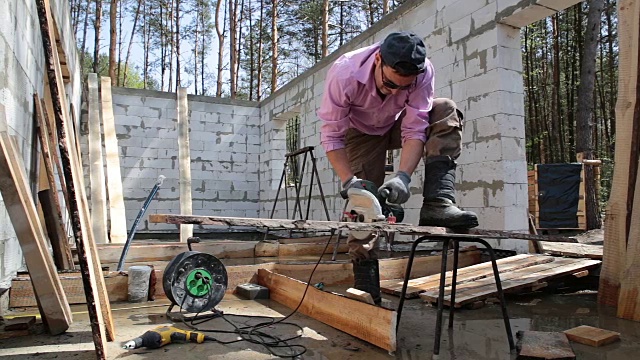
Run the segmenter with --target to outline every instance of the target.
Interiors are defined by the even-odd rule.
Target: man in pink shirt
[[[389,190],[388,203],[403,204],[409,199],[411,175],[423,157],[425,162],[425,176],[423,188],[423,205],[420,212],[419,226],[440,226],[454,228],[471,228],[478,225],[476,213],[460,210],[455,204],[455,162],[461,151],[462,114],[451,99],[434,98],[434,68],[427,58],[424,43],[414,33],[396,32],[388,35],[383,42],[347,53],[336,60],[327,74],[322,103],[316,114],[322,120],[321,141],[332,166],[341,180],[343,190],[362,187],[360,179],[370,180],[382,189]],[[349,255],[352,259],[356,288],[370,293],[377,303],[381,302],[379,282],[377,246],[378,242],[377,233],[359,238],[349,235]],[[402,149],[398,171],[390,180],[384,181],[387,150]]]

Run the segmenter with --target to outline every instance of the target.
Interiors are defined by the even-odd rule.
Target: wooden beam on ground
[[[237,285],[250,282],[257,283],[257,269],[265,269],[275,271],[282,275],[308,282],[316,262],[284,263],[267,263],[251,265],[238,265],[226,266],[228,281],[227,293],[233,293]],[[329,285],[353,284],[353,277],[352,266],[350,262],[328,262],[319,264],[313,275],[312,283],[322,282]],[[35,299],[29,276],[18,276],[12,280],[9,301],[9,307],[23,307],[36,306]],[[123,272],[108,272],[104,274],[104,281],[110,302],[128,301],[128,280],[127,271]],[[64,273],[59,275],[61,282],[69,304],[81,304],[86,303],[82,282],[81,273]],[[441,256],[437,255],[415,256],[412,272],[412,276],[416,277],[431,275],[439,272]],[[379,260],[380,280],[396,279],[404,275],[408,257],[392,259],[383,259]],[[459,258],[460,267],[476,264],[481,261],[481,252],[475,249],[471,249],[467,251],[461,251]],[[159,298],[165,297],[161,280],[166,263],[156,266],[154,272],[158,280],[154,292],[155,296]],[[208,252],[205,241],[205,247],[195,248],[201,251]],[[101,245],[100,248],[111,247],[116,247],[116,245]],[[193,246],[203,246],[202,242]]]
[[[88,310],[97,359],[107,359],[105,343],[108,338],[114,339],[114,332],[109,303],[106,299],[106,290],[103,283],[102,273],[93,241],[86,198],[84,194],[81,165],[75,144],[73,126],[67,118],[69,108],[66,102],[66,96],[58,54],[54,47],[54,24],[49,0],[36,0],[45,60],[45,65],[55,121],[62,165],[69,197],[68,206],[71,217],[86,298],[88,306]]]
[[[107,181],[110,225],[109,238],[111,243],[125,243],[127,239],[126,217],[122,186],[122,181],[119,150],[116,134],[111,89],[111,79],[108,77],[101,77],[101,103],[106,163],[107,167]]]
[[[324,254],[332,254],[335,247],[335,238],[327,245],[328,237],[324,242],[310,243],[301,243],[283,244],[276,240],[261,241],[255,245],[255,257],[290,257],[310,255],[319,255],[324,249]],[[348,252],[348,244],[343,240],[338,247],[338,253],[344,253]]]
[[[619,55],[618,94],[616,106],[616,129],[615,150],[616,158],[611,192],[606,212],[605,223],[604,255],[598,294],[598,303],[618,307],[621,283],[626,276],[622,273],[637,273],[640,267],[627,265],[625,253],[633,257],[638,257],[638,248],[634,243],[627,251],[627,242],[629,238],[630,212],[633,200],[630,196],[630,186],[636,186],[630,181],[638,174],[630,172],[632,168],[638,168],[638,149],[634,146],[638,140],[637,128],[640,121],[638,111],[638,93],[640,26],[640,2],[633,0],[621,0],[617,2],[619,19]],[[626,289],[636,286],[628,283],[630,281],[638,281],[639,277],[633,276],[627,280]],[[626,302],[626,291],[621,298]],[[626,316],[624,310],[617,316]]]
[[[397,312],[366,304],[359,301],[353,300],[341,295],[322,291],[309,285],[303,301],[299,308],[299,312],[337,329],[389,351],[396,351],[396,328]],[[307,284],[297,280],[262,269],[258,269],[258,276],[259,284],[268,288],[270,292],[270,299],[282,304],[292,309],[296,308],[301,301],[306,288]]]
[[[246,283],[257,283],[257,273],[258,269],[265,269],[272,270],[280,265],[273,263],[266,263],[254,265],[242,265],[226,266],[228,280],[227,293],[233,293],[238,285]],[[19,276],[12,279],[9,301],[9,307],[29,307],[37,305],[32,285],[29,276]],[[124,271],[120,272],[108,272],[104,274],[104,281],[110,302],[119,302],[128,301],[128,272]],[[59,275],[61,283],[68,300],[69,304],[86,304],[86,299],[83,286],[81,273],[65,273]],[[164,267],[154,269],[155,276],[158,280],[152,290],[157,300],[166,298],[163,288],[162,280],[164,271]],[[310,269],[316,264],[306,264],[306,269]]]
[[[596,268],[602,263],[597,260],[561,258],[538,255],[529,255],[535,258],[550,258],[554,260],[550,262],[545,262],[537,261],[530,263],[530,266],[517,269],[500,274],[500,279],[502,287],[505,293],[510,293],[539,286],[540,284],[547,283],[552,279],[570,275],[583,270]],[[495,283],[495,279],[492,275],[483,278],[457,284],[456,289],[455,306],[457,307],[495,295],[497,291]],[[439,290],[437,287],[419,294],[419,296],[426,302],[433,303],[438,301]],[[444,305],[451,306],[451,286],[445,287],[444,301]],[[501,259],[497,261],[499,269],[503,266],[500,265],[507,259]]]
[[[562,333],[552,332],[526,331],[519,331],[518,336],[519,340],[517,345],[518,351],[518,355],[517,360],[574,360],[576,357],[566,335]]]
[[[180,188],[180,210],[181,214],[188,215],[192,214],[191,174],[190,157],[190,142],[189,135],[190,121],[188,113],[188,105],[186,88],[179,87],[177,91],[178,137],[179,167],[180,179],[179,178]],[[188,238],[193,236],[193,225],[187,224],[180,224],[180,242],[186,242]]]
[[[18,317],[6,320],[5,322],[4,329],[6,331],[24,330],[28,330],[31,326],[35,324],[36,318],[35,316],[21,316],[23,317]]]
[[[185,243],[141,244],[137,244],[134,242],[130,247],[127,254],[126,263],[135,263],[161,261],[167,261],[172,259],[179,254],[188,250]],[[254,249],[257,243],[256,241],[234,241],[228,240],[212,241],[204,240],[199,243],[192,245],[194,250],[210,254],[222,259],[231,258],[254,258]],[[118,263],[121,255],[124,244],[102,244],[97,247],[101,263]]]
[[[98,76],[94,73],[90,73],[87,80],[88,88],[88,136],[89,158],[89,167],[91,194],[91,214],[92,226],[96,243],[108,243],[107,226],[107,201],[103,156],[103,151],[101,131],[100,101],[98,87]]]
[[[563,243],[565,244],[558,243],[542,242],[545,253],[553,255],[556,255],[572,257],[577,257],[595,259],[603,259],[603,246],[601,245],[580,244],[580,243],[573,244]]]
[[[470,229],[468,234],[485,236],[490,237],[494,236],[499,237],[522,240],[539,241],[553,242],[568,243],[577,243],[578,241],[574,238],[555,235],[541,235],[518,233],[510,231],[497,230],[475,229]]]
[[[518,255],[501,259],[498,263],[499,270],[501,274],[525,268],[531,266],[539,264],[552,262],[553,258],[544,256],[540,256],[525,254]],[[478,263],[467,265],[459,264],[456,280],[456,285],[488,278],[493,276],[492,262],[489,262]],[[428,276],[419,277],[409,280],[406,294],[406,298],[416,298],[422,292],[439,289],[440,275],[439,271],[434,269]],[[381,291],[391,294],[400,296],[404,282],[404,278],[396,278],[391,280],[386,280],[381,282]],[[445,276],[445,286],[451,286],[452,278],[452,272],[448,271]],[[448,270],[452,270],[453,256],[449,255],[447,263],[448,265]],[[439,262],[433,265],[439,265]]]
[[[49,255],[45,241],[45,237],[27,182],[24,165],[19,152],[6,132],[0,132],[0,193],[2,197],[24,255],[28,269],[34,274],[38,274],[32,281],[35,289],[42,316],[50,333],[56,335],[65,332],[69,327],[72,321],[71,312],[51,257]],[[6,122],[4,107],[0,106],[0,122]]]
[[[570,341],[571,341],[595,347],[603,346],[620,340],[620,333],[612,331],[589,326],[583,325],[564,331],[564,332]]]
[[[62,214],[62,208],[59,201],[54,173],[52,158],[52,148],[49,141],[47,121],[38,95],[33,94],[36,116],[38,137],[41,145],[43,170],[40,176],[44,175],[46,188],[42,187],[39,190],[38,195],[44,215],[47,232],[49,236],[56,264],[59,270],[69,270],[74,269],[74,265],[70,247],[67,237],[67,233],[65,229]]]

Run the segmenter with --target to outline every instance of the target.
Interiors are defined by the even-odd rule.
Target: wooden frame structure
[[[534,217],[534,224],[537,230],[587,230],[586,216],[585,187],[584,176],[583,176],[585,166],[595,166],[596,193],[599,193],[600,187],[600,160],[585,160],[582,164],[582,168],[580,176],[579,195],[578,207],[576,214],[578,221],[578,226],[575,228],[541,228],[539,220],[540,216],[540,209],[538,201],[539,196],[538,181],[538,164],[535,165],[535,169],[528,171],[528,187],[529,213]],[[592,163],[587,163],[587,161],[592,161]]]

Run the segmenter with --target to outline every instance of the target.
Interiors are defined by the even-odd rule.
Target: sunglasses
[[[385,75],[383,70],[384,64],[381,64],[380,69],[382,81],[382,85],[387,88],[393,90],[407,90],[414,86],[415,80],[411,83],[407,85],[399,85],[388,79]]]

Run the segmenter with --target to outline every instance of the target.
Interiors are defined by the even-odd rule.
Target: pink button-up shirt
[[[384,100],[378,94],[374,78],[375,54],[381,45],[377,44],[347,53],[338,58],[329,70],[325,82],[324,94],[321,105],[317,112],[318,117],[323,121],[321,128],[321,142],[326,152],[343,148],[345,147],[344,139],[348,128],[354,128],[368,135],[382,135],[391,129],[400,112],[404,109],[406,113],[402,121],[401,132],[403,142],[410,139],[426,140],[425,130],[428,126],[428,114],[431,109],[434,95],[434,68],[429,60],[425,60],[425,72],[418,76],[415,84],[412,88],[387,95]]]

